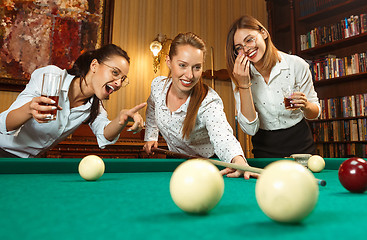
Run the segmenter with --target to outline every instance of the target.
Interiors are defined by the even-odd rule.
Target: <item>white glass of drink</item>
[[[58,106],[60,90],[61,90],[62,77],[61,74],[57,73],[45,73],[44,72],[43,77],[41,92],[41,96],[43,96],[51,99],[56,103],[52,104],[41,104],[44,105],[49,106],[53,106],[57,107]],[[48,114],[48,115],[47,119],[51,120],[56,118],[57,110],[58,109],[53,109],[55,110],[45,111],[40,112],[43,114]]]
[[[297,85],[293,85],[295,86],[291,86],[283,87],[282,90],[284,98],[284,104],[286,109],[289,110],[294,110],[299,108],[297,107],[295,107],[294,104],[291,103],[292,98],[291,97],[295,92],[299,92],[300,90],[299,86]]]

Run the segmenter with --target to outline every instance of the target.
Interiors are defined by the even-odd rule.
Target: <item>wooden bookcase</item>
[[[367,32],[362,33],[323,44],[319,44],[313,47],[307,49],[301,50],[301,36],[306,34],[315,28],[333,25],[353,15],[358,16],[367,12],[367,1],[363,0],[295,0],[267,0],[269,23],[269,30],[275,44],[280,50],[297,55],[310,62],[318,60],[326,56],[335,56],[339,58],[344,58],[352,55],[356,53],[367,53]],[[320,100],[324,100],[367,93],[367,71],[314,81],[314,86]],[[362,157],[366,157],[367,147],[367,140],[356,140],[340,140],[316,141],[319,154],[325,157],[347,157],[356,155]],[[343,124],[335,124],[335,121],[345,122],[346,121],[359,121],[357,134],[364,134],[367,126],[362,123],[367,117],[367,111],[363,116],[330,118],[311,121],[309,122],[311,126],[323,125],[323,128],[330,126],[334,121],[334,126]],[[337,131],[343,133],[342,129],[328,129],[330,135]],[[313,128],[314,134],[324,134],[317,131]],[[315,136],[316,140],[321,136]]]

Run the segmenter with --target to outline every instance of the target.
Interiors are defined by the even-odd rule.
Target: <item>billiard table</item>
[[[258,207],[255,196],[256,179],[245,180],[241,178],[224,178],[225,184],[224,194],[218,205],[206,215],[191,215],[181,211],[172,201],[169,192],[169,183],[172,172],[184,159],[104,159],[106,166],[106,172],[98,181],[88,182],[79,177],[77,169],[80,158],[58,159],[0,159],[0,239],[202,239],[342,239],[365,239],[367,222],[367,194],[351,194],[340,185],[336,170],[345,159],[326,159],[326,168],[320,173],[315,173],[316,178],[327,180],[327,185],[319,188],[319,200],[313,212],[301,224],[283,224],[272,221]],[[248,159],[251,165],[261,168],[278,159]]]

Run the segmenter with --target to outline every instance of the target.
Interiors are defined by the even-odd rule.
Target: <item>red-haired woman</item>
[[[204,84],[201,77],[202,73],[206,50],[205,43],[196,35],[192,33],[181,33],[175,37],[171,45],[166,61],[170,71],[169,77],[158,77],[152,81],[151,92],[148,102],[146,116],[145,150],[149,155],[151,152],[151,147],[158,147],[158,134],[161,133],[167,143],[170,150],[181,153],[192,155],[197,155],[208,158],[216,154],[220,159],[226,162],[232,162],[237,164],[248,165],[244,155],[240,144],[234,136],[232,129],[227,121],[223,108],[223,104],[221,99],[215,91]],[[251,175],[256,176],[258,175],[248,172],[237,171],[233,169],[225,168],[221,173],[230,177],[238,177],[243,175],[247,180]]]

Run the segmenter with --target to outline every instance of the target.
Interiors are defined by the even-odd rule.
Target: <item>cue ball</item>
[[[170,194],[175,204],[182,210],[188,213],[197,214],[204,214],[208,212],[216,206],[220,200],[224,191],[224,180],[217,167],[208,161],[199,159],[195,159],[186,161],[178,166],[173,173],[170,182]]]
[[[105,169],[105,165],[103,161],[99,156],[93,155],[89,155],[85,157],[80,161],[78,169],[80,176],[84,179],[88,181],[94,181],[100,178],[104,173]]]
[[[313,172],[320,172],[324,169],[325,165],[325,161],[324,160],[321,156],[317,155],[312,155],[308,160],[307,164],[309,169]]]
[[[275,221],[283,223],[299,223],[312,212],[318,200],[319,191],[317,182],[312,173],[302,165],[296,162],[287,160],[280,160],[270,164],[266,167],[264,169],[256,183],[255,192],[257,202],[262,211],[270,218]]]
[[[362,193],[366,191],[367,189],[367,163],[364,159],[355,157],[347,159],[341,164],[338,171],[338,175],[340,183],[342,184],[344,188],[351,192],[358,193]]]

